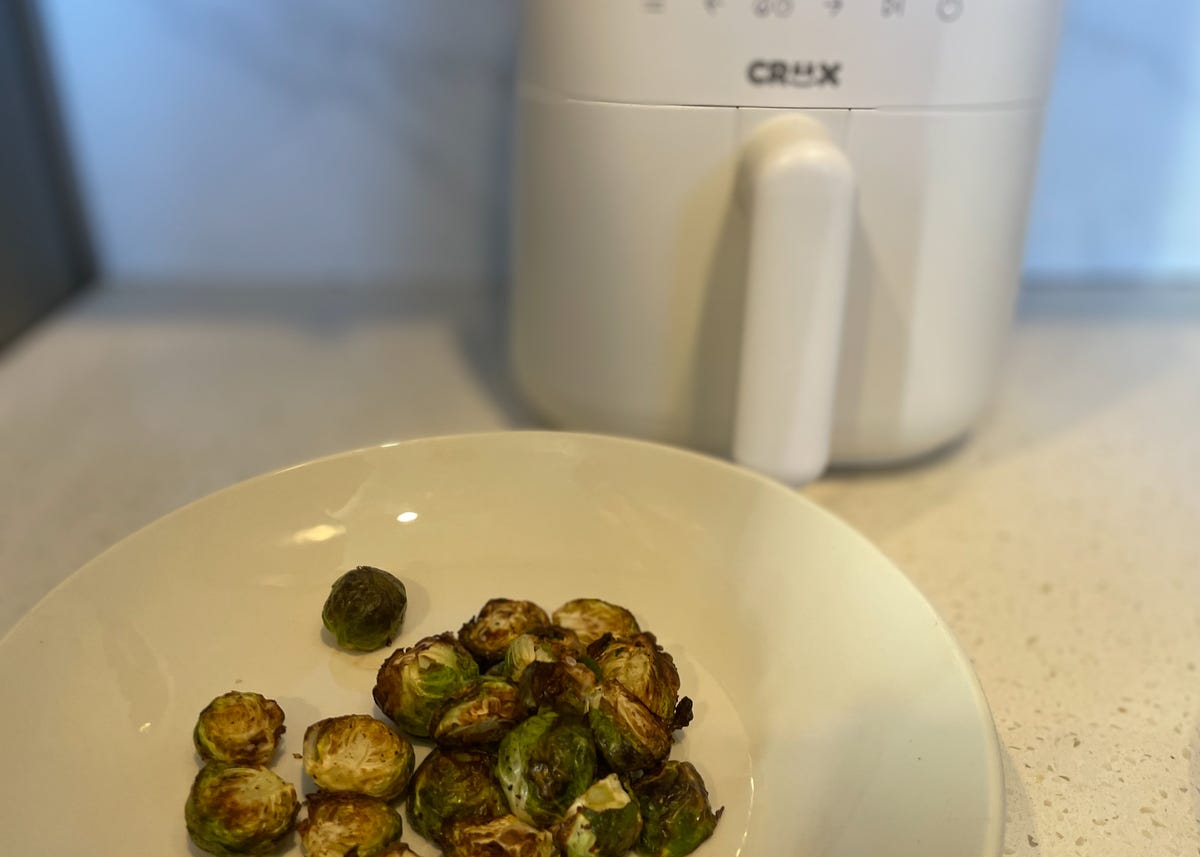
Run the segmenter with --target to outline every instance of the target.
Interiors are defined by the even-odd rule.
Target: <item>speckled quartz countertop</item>
[[[973,660],[993,709],[1006,760],[1008,812],[1005,855],[1200,855],[1200,290],[1100,291],[1042,290],[1022,308],[993,409],[969,441],[920,465],[886,471],[834,474],[804,491],[864,532],[909,574],[950,624]],[[247,476],[341,449],[415,436],[532,425],[506,382],[495,315],[476,300],[400,298],[332,291],[305,293],[113,289],[94,291],[0,355],[0,635],[57,583],[98,551],[168,510]]]

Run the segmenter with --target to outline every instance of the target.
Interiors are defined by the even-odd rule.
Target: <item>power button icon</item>
[[[946,23],[951,23],[957,21],[964,12],[965,0],[938,0],[936,10],[937,15],[940,20]]]

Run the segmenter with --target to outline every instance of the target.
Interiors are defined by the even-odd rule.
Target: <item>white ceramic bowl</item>
[[[347,453],[250,480],[190,505],[135,534],[91,562],[43,601],[0,644],[0,729],[5,745],[0,791],[0,853],[27,856],[76,854],[165,855],[199,853],[187,840],[181,809],[196,767],[190,736],[198,711],[214,696],[232,688],[256,690],[281,701],[289,729],[274,768],[303,789],[297,753],[305,726],[325,716],[372,711],[374,673],[388,651],[356,656],[331,647],[319,613],[333,578],[358,563],[388,568],[406,580],[411,603],[400,645],[459,626],[491,596],[530,598],[550,609],[575,596],[598,596],[629,606],[675,658],[697,715],[673,755],[695,762],[725,815],[700,857],[804,855],[990,857],[999,853],[1003,813],[1001,765],[991,718],[970,666],[939,618],[905,577],[853,530],[786,488],[713,459],[635,441],[554,433],[511,433],[430,439]]]

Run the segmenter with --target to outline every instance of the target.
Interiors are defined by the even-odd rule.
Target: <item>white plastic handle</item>
[[[819,477],[828,464],[854,208],[854,178],[851,166],[820,124],[806,116],[776,118],[758,130],[747,146],[742,164],[740,194],[749,211],[750,229],[745,315],[733,452],[734,460],[788,483],[799,484]]]

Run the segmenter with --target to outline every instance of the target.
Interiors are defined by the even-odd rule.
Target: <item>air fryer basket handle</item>
[[[776,119],[762,127],[749,142],[743,156],[739,193],[749,213],[750,231],[745,316],[733,444],[734,460],[788,483],[799,484],[819,477],[828,464],[854,210],[855,185],[852,167],[819,123],[802,115]]]

